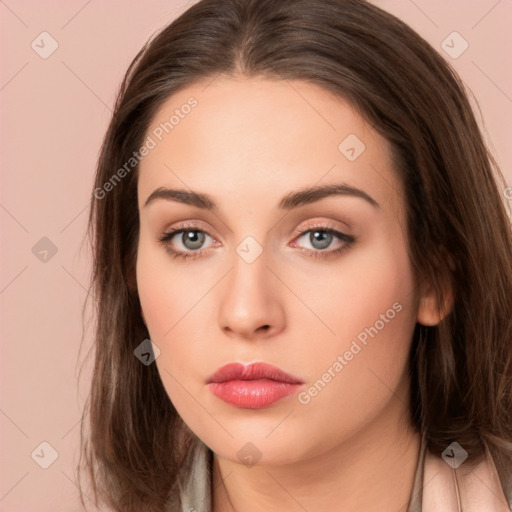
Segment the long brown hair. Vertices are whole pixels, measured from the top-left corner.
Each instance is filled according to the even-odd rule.
[[[93,251],[92,293],[96,299],[95,362],[91,391],[82,420],[82,458],[93,483],[94,495],[118,512],[163,510],[190,445],[191,434],[168,398],[155,364],[144,366],[134,355],[134,349],[149,336],[141,317],[135,274],[139,226],[137,203],[137,165],[114,181],[113,176],[141,146],[154,114],[170,96],[202,79],[237,75],[277,80],[298,79],[314,83],[348,101],[391,145],[395,169],[405,186],[410,260],[418,283],[424,279],[431,283],[442,305],[448,282],[453,294],[453,309],[437,327],[416,326],[410,357],[410,410],[415,427],[425,433],[429,450],[438,455],[454,440],[469,453],[468,465],[480,462],[487,446],[500,470],[510,478],[512,463],[512,241],[509,217],[503,199],[504,179],[485,144],[460,77],[430,45],[399,19],[362,0],[201,0],[153,37],[133,60],[120,87],[112,119],[99,156],[88,229]]]

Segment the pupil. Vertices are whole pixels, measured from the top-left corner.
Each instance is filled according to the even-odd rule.
[[[189,249],[195,249],[199,248],[202,244],[204,240],[204,234],[197,231],[188,231],[184,233],[185,235],[184,245]]]
[[[315,231],[310,233],[310,239],[312,246],[318,249],[324,249],[329,246],[333,235],[324,231],[318,230],[320,231]]]

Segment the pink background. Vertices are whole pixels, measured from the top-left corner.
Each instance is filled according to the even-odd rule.
[[[98,1],[76,1],[41,3],[33,1],[9,0],[0,3],[2,66],[0,76],[2,186],[0,190],[0,220],[3,232],[0,284],[1,320],[0,435],[1,441],[0,512],[82,511],[73,474],[78,457],[79,421],[90,379],[90,363],[78,381],[78,371],[91,341],[91,329],[85,330],[84,349],[79,353],[82,329],[81,309],[87,293],[90,264],[87,244],[81,250],[96,159],[110,116],[116,90],[129,63],[149,36],[185,10],[190,3],[183,0],[152,0],[144,2]],[[452,63],[480,103],[487,140],[508,181],[512,185],[512,152],[511,139],[512,98],[511,33],[512,7],[511,0],[381,0],[374,3],[400,17],[422,35]],[[467,50],[455,60],[442,51],[441,42],[455,30],[470,44]],[[45,60],[30,45],[45,30],[58,42],[58,49]],[[58,248],[44,263],[31,250],[45,236]],[[49,461],[50,449],[37,447],[45,440],[59,453],[54,463],[44,470],[37,462]]]

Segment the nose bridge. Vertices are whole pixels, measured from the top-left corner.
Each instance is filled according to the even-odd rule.
[[[253,237],[246,237],[236,248],[233,258],[233,264],[232,279],[234,283],[234,287],[253,294],[259,294],[263,292],[262,288],[264,288],[265,282],[268,278],[265,274],[269,272],[267,266],[269,258],[268,249],[264,249]]]
[[[265,327],[264,331],[276,330],[283,321],[282,308],[278,296],[279,292],[276,283],[271,282],[274,278],[269,268],[270,264],[270,252],[251,236],[247,236],[236,248],[233,257],[233,267],[224,286],[219,308],[219,322],[222,329],[245,337],[254,335],[260,328]]]

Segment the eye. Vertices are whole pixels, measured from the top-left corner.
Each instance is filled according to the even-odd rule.
[[[315,257],[327,257],[344,252],[355,242],[355,238],[339,231],[330,226],[309,226],[297,230],[302,234],[297,240],[304,239],[311,247],[304,247],[299,244],[299,248]],[[328,250],[327,249],[333,246],[335,247]]]
[[[290,246],[295,247],[313,257],[320,258],[324,258],[336,255],[341,253],[348,249],[356,240],[354,237],[341,232],[331,226],[323,225],[318,226],[307,226],[298,230],[301,235],[296,240],[305,240],[311,247],[305,247],[294,242]],[[188,258],[193,258],[200,257],[207,251],[208,247],[203,247],[208,239],[218,244],[213,238],[204,231],[193,226],[187,226],[181,225],[170,231],[162,234],[157,240],[160,244],[164,245],[166,249],[173,257]],[[334,245],[334,248],[328,249],[328,248]]]
[[[200,249],[208,235],[203,232],[196,230],[191,231],[187,230],[181,232],[181,237],[177,237],[178,239],[186,249],[193,250]]]
[[[212,237],[203,231],[192,227],[188,228],[181,226],[180,227],[163,234],[158,240],[161,244],[165,245],[167,251],[175,257],[194,258],[202,254],[203,252],[203,245],[208,238],[213,239]]]
[[[328,248],[331,244],[334,239],[335,235],[325,230],[320,230],[317,229],[308,231],[309,235],[306,239],[312,245],[314,249],[322,250]],[[301,238],[305,237],[303,235]]]

